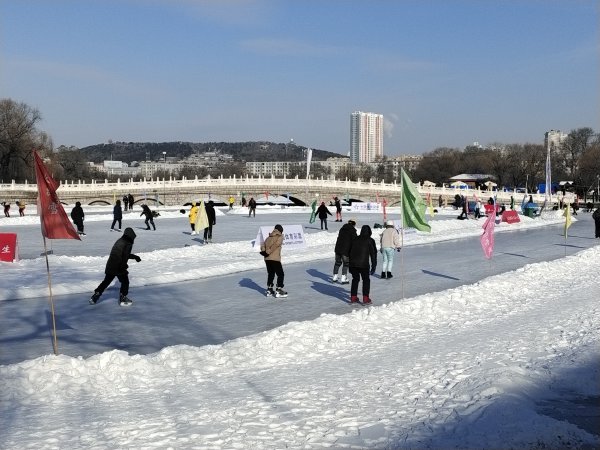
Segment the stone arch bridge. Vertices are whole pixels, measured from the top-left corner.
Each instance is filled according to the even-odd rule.
[[[115,199],[121,199],[123,195],[131,193],[135,199],[135,204],[146,203],[153,205],[177,206],[186,204],[196,200],[210,198],[217,203],[228,204],[228,198],[233,195],[238,205],[243,194],[247,199],[253,197],[261,202],[268,202],[268,197],[282,196],[289,198],[295,205],[310,205],[315,199],[329,203],[335,196],[350,202],[373,202],[386,200],[388,206],[398,206],[401,195],[401,185],[396,183],[377,183],[369,181],[353,181],[333,179],[310,179],[263,177],[227,178],[220,177],[201,179],[153,179],[137,181],[98,182],[62,182],[57,192],[62,203],[73,204],[78,201],[85,205],[102,204],[114,204]],[[14,202],[19,199],[29,205],[35,204],[37,196],[37,184],[19,184],[13,183],[0,185],[0,201]],[[494,193],[472,189],[459,189],[446,187],[422,186],[415,185],[424,198],[430,195],[435,206],[440,196],[450,203],[457,192],[470,196],[476,195],[484,200]],[[498,192],[498,201],[508,202],[513,194],[519,202],[523,195],[512,192]],[[543,196],[533,194],[534,201],[543,202]]]

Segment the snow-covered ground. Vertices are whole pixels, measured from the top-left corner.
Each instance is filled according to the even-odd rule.
[[[591,239],[575,246],[571,238],[553,246],[568,255],[555,260],[523,265],[515,270],[486,277],[487,259],[474,260],[472,271],[480,273],[480,281],[405,299],[399,294],[402,275],[397,258],[396,275],[379,294],[375,307],[350,307],[350,313],[323,314],[311,321],[296,321],[220,344],[197,347],[185,345],[168,346],[153,354],[137,355],[115,350],[87,357],[49,355],[0,367],[0,448],[259,448],[599,448],[598,428],[600,313],[598,302],[599,245]],[[161,212],[156,232],[138,231],[142,219],[124,221],[139,234],[133,249],[143,262],[131,265],[132,289],[158,285],[165,300],[184,280],[198,284],[209,278],[211,285],[227,289],[233,273],[264,271],[264,264],[251,245],[260,223],[306,224],[307,210],[260,207],[256,220],[240,217],[246,210],[219,211],[214,244],[203,245],[189,236],[186,220],[177,210]],[[86,227],[92,230],[82,242],[56,241],[49,257],[54,295],[89,294],[102,278],[107,251],[118,236],[107,231],[112,216],[103,207],[87,208]],[[18,232],[24,258],[15,264],[2,263],[2,285],[0,307],[17,302],[45,301],[48,292],[45,259],[40,257],[39,226],[35,215],[0,220],[0,232]],[[475,245],[484,220],[454,221],[455,211],[446,210],[432,221],[432,233],[411,232],[403,236],[406,249],[429,251],[447,240],[460,240],[458,245]],[[313,228],[318,222],[307,227],[306,248],[284,255],[285,269],[331,262],[338,226],[330,221],[330,233]],[[518,233],[539,229],[539,237],[533,233],[522,253],[534,252],[549,238],[542,230],[562,232],[563,216],[551,212],[541,219],[521,218],[521,224],[498,224],[496,233]],[[273,310],[299,305],[314,308],[315,289],[260,305],[266,318]],[[153,326],[176,327],[169,319],[171,301],[153,305]],[[590,216],[581,214],[568,231],[572,237],[592,236]],[[0,350],[11,348],[11,341],[31,338],[23,329],[0,330]],[[144,304],[142,299],[118,316],[120,327],[134,326],[130,313]],[[381,222],[381,216],[345,212],[343,218],[357,217],[359,224]],[[588,422],[568,409],[577,406],[591,415]],[[74,309],[99,308],[80,303],[67,306]],[[250,291],[244,302],[254,302],[257,292]],[[390,218],[397,218],[397,210],[389,210]]]

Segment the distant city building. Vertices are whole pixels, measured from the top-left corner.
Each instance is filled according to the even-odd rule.
[[[400,169],[403,168],[407,171],[411,171],[416,169],[421,161],[423,157],[422,155],[402,155],[394,157],[389,157],[386,163],[392,165],[392,173],[395,179],[400,177]]]
[[[254,161],[250,162],[246,162],[246,170],[249,175],[256,176],[270,176],[281,177],[289,175],[291,167],[298,167],[299,163],[298,162],[282,161],[269,161],[259,162]]]
[[[556,149],[560,147],[563,142],[567,139],[568,135],[567,133],[564,133],[558,130],[551,130],[545,133],[545,137],[544,144],[546,149],[550,148],[551,149]]]
[[[350,133],[350,159],[352,163],[370,163],[383,156],[383,115],[374,113],[357,111],[351,114]]]

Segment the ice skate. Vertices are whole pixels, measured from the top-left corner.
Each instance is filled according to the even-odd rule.
[[[288,296],[288,293],[280,287],[278,287],[277,289],[276,287],[275,296],[277,298],[284,298]]]
[[[96,304],[101,295],[99,292],[94,292],[94,293],[89,300],[89,303],[92,305]]]
[[[266,295],[267,297],[271,297],[275,296],[275,292],[272,286],[269,286],[266,291]]]
[[[338,281],[338,274],[334,274],[331,279],[331,283],[332,282],[334,283]]]
[[[341,278],[340,283],[343,284],[348,284],[349,282],[349,281],[347,277],[347,275],[342,275]]]
[[[129,299],[126,295],[122,295],[121,293],[119,300],[119,305],[122,306],[131,306],[133,302],[131,301],[133,300]]]

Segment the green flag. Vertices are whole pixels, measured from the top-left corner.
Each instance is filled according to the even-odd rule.
[[[431,232],[431,228],[425,219],[425,212],[426,206],[421,196],[402,167],[401,169],[401,199],[402,221],[403,227],[411,227],[421,231]]]
[[[311,206],[312,210],[311,215],[309,221],[311,224],[315,222],[316,214],[316,206],[317,202],[316,199],[312,202]]]

